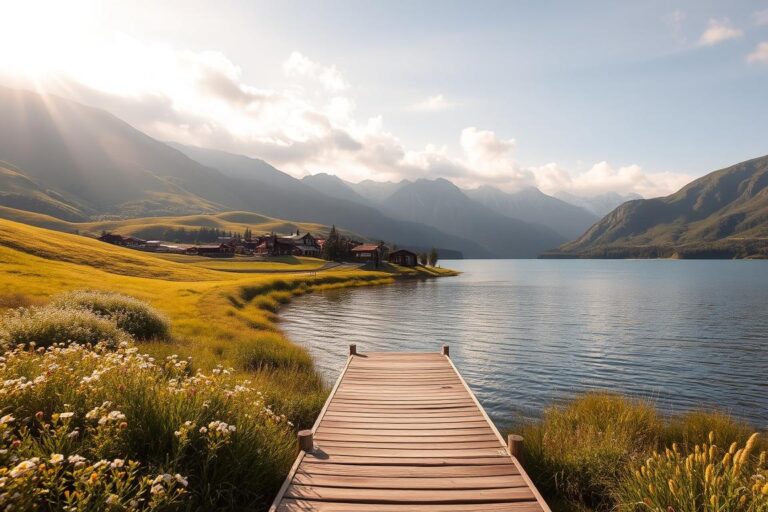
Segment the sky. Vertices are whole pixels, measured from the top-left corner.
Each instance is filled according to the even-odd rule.
[[[365,179],[390,180],[445,177],[466,188],[491,185],[510,191],[533,185],[547,193],[589,196],[610,192],[648,197],[670,194],[697,176],[768,152],[768,1],[623,2],[469,1],[220,1],[0,0],[4,31],[0,31],[0,84],[56,94],[106,109],[156,138],[220,149],[262,158],[297,177],[324,171],[355,182]]]

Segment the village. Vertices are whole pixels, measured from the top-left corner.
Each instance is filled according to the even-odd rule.
[[[174,254],[212,258],[233,258],[237,256],[246,256],[268,258],[291,256],[321,258],[329,261],[350,262],[379,266],[385,262],[408,267],[414,267],[420,264],[435,266],[439,256],[434,248],[428,253],[419,253],[395,246],[389,246],[382,241],[377,243],[360,242],[340,235],[334,226],[326,238],[315,237],[310,232],[302,233],[298,230],[290,235],[272,233],[256,236],[248,230],[243,234],[230,232],[224,236],[217,236],[215,242],[199,243],[176,243],[159,240],[146,240],[131,236],[125,236],[110,232],[103,232],[98,240],[110,244],[147,252]]]

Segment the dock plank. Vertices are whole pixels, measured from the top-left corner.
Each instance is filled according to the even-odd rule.
[[[312,451],[301,452],[271,508],[270,512],[349,512],[353,511],[402,512],[551,512],[515,458],[508,454],[504,441],[448,357],[437,353],[368,353],[350,356],[313,429],[315,445]]]

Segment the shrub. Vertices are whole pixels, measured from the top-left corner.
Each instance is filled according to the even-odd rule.
[[[641,456],[656,445],[662,425],[654,408],[647,403],[608,393],[589,393],[563,406],[554,406],[547,409],[541,421],[523,428],[526,468],[544,493],[550,496],[557,496],[575,503],[598,509],[610,509],[612,485],[623,472],[628,462]]]
[[[698,410],[689,412],[670,418],[664,430],[662,442],[664,446],[670,446],[674,443],[685,445],[692,445],[708,438],[710,431],[721,444],[728,445],[734,442],[743,443],[751,436],[753,430],[750,426],[738,421],[731,416],[722,412]]]
[[[3,509],[26,510],[112,510],[109,504],[119,504],[128,510],[240,510],[263,506],[278,487],[296,452],[291,423],[271,410],[264,397],[249,381],[234,376],[230,369],[218,368],[207,374],[189,372],[189,361],[172,355],[160,362],[140,353],[126,342],[112,351],[102,344],[90,349],[80,345],[56,346],[44,351],[18,348],[7,352],[0,364],[0,414],[7,415],[0,420],[0,474],[10,476],[0,497]],[[19,494],[5,492],[10,484]]]
[[[693,446],[693,450],[682,449],[676,444],[660,453],[654,453],[645,462],[635,465],[620,482],[617,497],[619,509],[627,512],[652,511],[698,512],[703,511],[755,512],[768,510],[768,465],[766,452],[762,452],[758,457],[753,456],[758,435],[753,433],[742,447],[734,441],[727,450],[715,445],[716,435],[711,431],[708,440]]]
[[[238,368],[249,371],[282,368],[310,370],[312,366],[312,360],[308,353],[302,348],[290,342],[278,333],[268,332],[262,332],[238,343],[236,360]]]
[[[170,322],[164,315],[146,303],[138,299],[121,294],[95,291],[75,291],[58,296],[52,301],[52,305],[64,308],[84,308],[114,320],[118,327],[129,333],[138,340],[161,339],[168,339],[170,335]]]
[[[74,343],[81,344],[91,344],[104,343],[110,347],[117,347],[120,343],[131,341],[130,335],[116,326],[113,321],[86,310],[64,309],[53,307],[33,307],[31,308],[19,308],[8,313],[0,319],[0,347],[6,349],[21,345],[34,343],[39,347],[48,347],[53,345]]]

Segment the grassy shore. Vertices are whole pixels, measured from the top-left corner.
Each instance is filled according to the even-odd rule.
[[[668,418],[661,417],[652,403],[609,393],[589,393],[564,405],[548,407],[539,421],[512,429],[524,437],[524,466],[555,511],[628,511],[689,512],[768,511],[768,465],[765,451],[768,444],[756,434],[754,428],[718,411],[695,411]]]
[[[276,324],[278,307],[297,295],[341,287],[383,285],[402,278],[424,278],[452,274],[444,269],[408,269],[388,264],[377,271],[361,269],[281,274],[263,274],[228,272],[118,247],[76,236],[0,219],[0,309],[31,308],[25,321],[43,333],[56,331],[57,322],[78,317],[71,342],[84,337],[89,345],[53,346],[45,352],[11,347],[0,367],[0,417],[0,437],[10,456],[0,455],[0,472],[15,474],[12,484],[25,501],[14,502],[20,508],[57,509],[45,500],[65,492],[81,510],[104,510],[111,499],[130,510],[131,496],[141,496],[134,509],[153,510],[265,508],[295,456],[294,429],[310,426],[328,393],[307,352],[284,337]],[[55,310],[48,304],[72,304],[72,297],[56,298],[75,289],[114,292],[140,300],[170,322],[169,332],[155,338],[127,341],[83,313]],[[93,476],[104,485],[80,488],[80,479]],[[131,472],[110,469],[113,460],[121,468],[131,462]],[[318,261],[298,261],[312,270]],[[126,300],[106,297],[109,304]],[[287,266],[294,262],[275,262]]]

